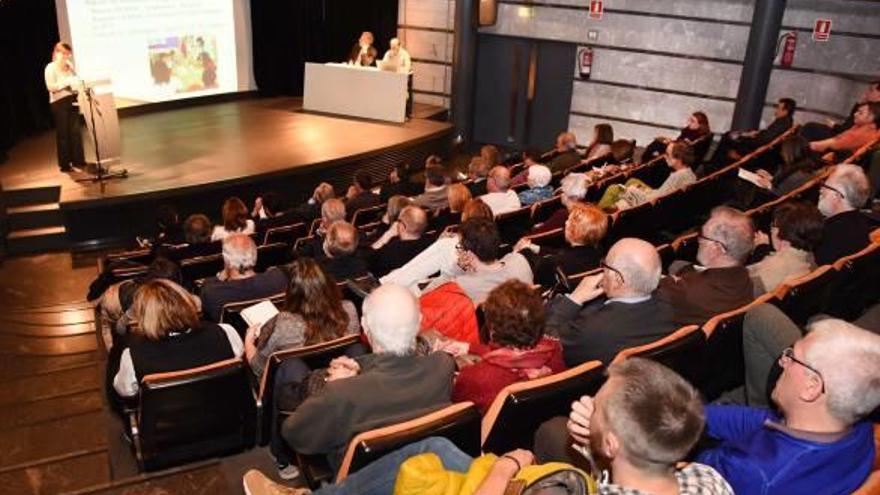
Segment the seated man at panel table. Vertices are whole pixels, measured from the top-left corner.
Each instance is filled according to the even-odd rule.
[[[455,369],[454,361],[448,354],[436,353],[426,356],[418,356],[414,354],[421,318],[418,300],[411,292],[400,286],[385,284],[374,290],[364,301],[362,322],[364,332],[374,352],[354,359],[346,357],[338,358],[331,363],[327,384],[319,394],[309,397],[283,423],[282,436],[294,451],[303,454],[329,454],[332,462],[354,435],[364,431],[410,419],[449,404],[452,390],[452,376]]]
[[[410,54],[402,47],[399,39],[395,37],[389,41],[389,50],[385,53],[379,67],[384,70],[408,74],[412,71],[412,66]]]
[[[339,282],[368,275],[369,271],[367,264],[358,251],[358,231],[350,223],[343,221],[337,221],[330,226],[324,239],[322,250],[322,255],[315,257],[324,270]]]
[[[510,183],[511,179],[510,172],[506,167],[498,165],[492,168],[489,173],[486,185],[487,189],[487,193],[478,198],[489,206],[495,216],[511,211],[519,209],[522,205],[516,192],[510,189]]]
[[[721,445],[698,454],[697,461],[714,467],[731,484],[737,493],[751,494],[798,493],[849,494],[862,484],[871,471],[875,456],[873,426],[866,418],[880,403],[880,337],[841,320],[826,319],[812,325],[806,336],[784,351],[778,362],[783,370],[771,395],[780,412],[737,406],[707,406],[706,422],[708,435],[722,441]]]
[[[819,195],[818,208],[825,218],[825,224],[821,242],[815,252],[816,263],[820,265],[833,263],[842,257],[858,252],[869,244],[869,236],[872,229],[871,221],[859,209],[867,202],[869,191],[868,180],[862,168],[854,164],[836,165],[831,174],[820,188]]]
[[[349,56],[349,64],[366,67],[370,66],[374,66],[378,53],[375,47],[373,47],[374,37],[372,33],[368,31],[364,31],[361,35],[357,43],[353,46]]]
[[[661,260],[656,250],[651,244],[639,239],[625,238],[614,244],[608,252],[601,274],[585,277],[571,294],[557,296],[549,303],[547,317],[547,334],[560,337],[566,364],[572,367],[594,359],[607,363],[622,349],[655,341],[673,332],[679,326],[673,322],[671,308],[653,295],[661,276]]]
[[[281,269],[273,267],[260,274],[254,271],[257,261],[257,248],[251,236],[240,234],[235,234],[224,238],[222,252],[224,267],[216,276],[207,280],[201,290],[202,310],[208,319],[215,322],[220,321],[223,306],[228,303],[268,297],[282,293],[286,290],[288,283],[287,277]]]
[[[736,209],[722,206],[713,209],[710,218],[702,226],[699,236],[697,258],[699,265],[689,265],[662,280],[658,292],[658,297],[672,305],[674,313],[674,321],[680,325],[701,324],[718,314],[738,308],[751,302],[753,298],[753,284],[748,271],[744,265],[753,248],[754,240],[754,228],[750,218]]]

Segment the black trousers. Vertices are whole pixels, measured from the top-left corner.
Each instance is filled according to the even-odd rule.
[[[52,103],[51,107],[56,127],[57,155],[59,168],[63,171],[69,171],[72,165],[79,166],[84,166],[85,162],[83,149],[80,118],[78,110],[74,105],[76,97],[72,95],[63,98]]]

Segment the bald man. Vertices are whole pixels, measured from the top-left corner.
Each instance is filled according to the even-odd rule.
[[[645,344],[662,338],[676,329],[671,308],[653,296],[661,277],[661,260],[654,246],[643,240],[632,238],[624,238],[615,243],[608,252],[600,274],[584,278],[571,294],[558,296],[549,303],[547,318],[547,331],[552,335],[557,335],[562,342],[565,361],[568,366],[573,366],[596,359],[608,364],[619,351],[625,348]]]
[[[365,261],[358,252],[358,231],[350,223],[343,221],[337,221],[328,228],[323,244],[323,252],[324,256],[318,257],[318,261],[328,273],[332,275],[337,281],[362,277],[368,274],[368,267]]]
[[[294,451],[309,455],[322,454],[339,455],[353,436],[363,431],[410,419],[450,403],[452,378],[455,367],[454,360],[443,352],[420,357],[414,354],[416,340],[421,320],[418,300],[408,289],[392,284],[386,284],[374,290],[365,300],[363,306],[362,327],[374,353],[353,359],[346,357],[336,359],[330,364],[327,383],[323,391],[303,402],[283,424],[282,435]]]
[[[519,197],[516,192],[510,189],[511,179],[509,170],[505,167],[500,165],[492,168],[489,173],[486,186],[488,193],[478,197],[489,206],[495,216],[518,209],[522,206]]]
[[[408,206],[402,210],[397,220],[373,245],[368,259],[371,273],[377,277],[381,277],[392,271],[404,265],[432,244],[433,238],[423,235],[428,223],[427,212],[418,206]]]
[[[385,54],[382,60],[382,69],[389,71],[393,71],[405,74],[409,74],[411,70],[411,58],[409,53],[401,46],[401,41],[397,38],[392,38],[389,43],[389,49]]]

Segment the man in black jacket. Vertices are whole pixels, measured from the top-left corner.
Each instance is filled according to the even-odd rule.
[[[547,329],[549,334],[558,336],[562,343],[565,362],[569,367],[596,359],[608,364],[621,349],[655,341],[673,332],[678,326],[673,322],[671,308],[653,296],[661,276],[661,260],[656,250],[650,243],[634,238],[624,238],[611,247],[604,262],[602,273],[584,278],[571,294],[557,297],[549,303],[547,317]]]
[[[794,114],[796,109],[796,102],[790,98],[781,98],[774,107],[774,119],[766,128],[740,132],[736,131],[730,131],[724,134],[713,156],[713,161],[716,168],[736,160],[760,147],[769,143],[792,127]]]
[[[820,188],[818,208],[826,218],[822,241],[815,253],[816,264],[832,264],[841,257],[856,253],[867,246],[872,228],[871,221],[859,210],[867,201],[869,193],[869,186],[867,178],[861,167],[855,165],[848,164],[835,166],[833,171]]]

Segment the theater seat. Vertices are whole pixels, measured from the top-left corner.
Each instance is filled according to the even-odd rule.
[[[387,205],[383,205],[385,204],[372,207],[362,208],[354,212],[351,218],[351,222],[354,227],[360,227],[360,226],[376,222],[381,220],[387,209]]]
[[[275,226],[267,229],[264,233],[262,241],[263,245],[281,242],[289,246],[293,246],[294,242],[299,238],[307,235],[307,225],[301,222],[288,225]]]
[[[548,220],[558,209],[562,207],[561,195],[557,195],[549,199],[535,203],[532,207],[532,212],[531,217],[532,225],[542,223]]]
[[[693,384],[697,383],[698,377],[701,373],[700,358],[705,350],[706,342],[705,335],[696,324],[683,327],[669,335],[657,341],[640,346],[628,348],[619,352],[612,362],[612,364],[621,362],[632,357],[639,357],[653,360],[666,366],[678,373]]]
[[[599,361],[591,361],[565,371],[541,378],[512,384],[504,388],[493,401],[482,420],[481,439],[483,451],[501,455],[516,448],[531,448],[534,434],[542,423],[556,416],[567,416],[572,402],[584,395],[593,395],[605,380],[604,367]]]
[[[840,273],[839,280],[830,292],[829,313],[836,317],[848,320],[857,318],[868,307],[880,300],[880,255],[880,244],[872,243],[862,250],[849,256],[844,257],[835,262],[834,266]]]
[[[448,439],[464,452],[474,457],[480,456],[480,414],[473,402],[460,402],[423,415],[411,420],[396,424],[363,432],[357,435],[350,441],[335,479],[337,483],[343,480],[351,473],[355,472],[380,457],[404,446],[429,437],[443,437]]]
[[[839,272],[830,265],[824,265],[801,277],[786,281],[773,291],[775,298],[773,303],[798,325],[802,327],[806,325],[808,319],[814,315],[825,312],[829,306],[831,292],[840,276]]]
[[[360,334],[354,334],[323,343],[297,348],[278,351],[272,354],[267,362],[259,383],[256,402],[257,411],[258,437],[260,445],[265,445],[269,443],[272,432],[272,420],[276,405],[274,395],[276,380],[276,372],[284,361],[290,359],[301,359],[312,369],[326,368],[333,358],[343,355],[349,348],[360,343]]]
[[[264,272],[269,268],[283,265],[289,262],[291,258],[291,250],[289,245],[283,242],[278,242],[257,247],[257,263],[255,269],[258,272]]]
[[[214,275],[223,269],[223,261],[221,253],[203,256],[199,256],[182,260],[180,264],[182,277],[186,281],[193,282],[197,280],[201,280]]]
[[[531,227],[530,223],[532,206],[525,206],[516,210],[510,211],[496,216],[495,221],[503,244],[513,244],[525,234]]]
[[[249,372],[240,357],[193,369],[145,376],[141,383],[137,409],[129,416],[135,453],[140,469],[148,471],[179,465],[196,460],[239,452],[253,446],[255,435],[255,405],[248,378]]]
[[[702,329],[706,336],[706,350],[701,360],[700,374],[695,385],[703,394],[706,401],[712,401],[716,399],[723,393],[744,385],[743,324],[745,314],[754,307],[772,300],[774,294],[765,294],[749,304],[737,309],[717,315],[703,325]]]

